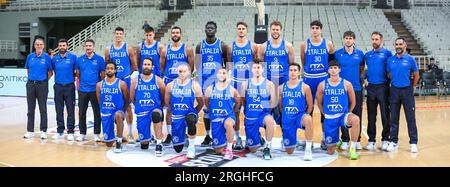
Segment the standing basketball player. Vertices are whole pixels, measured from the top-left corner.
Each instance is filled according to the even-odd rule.
[[[189,66],[190,70],[189,74],[191,74],[194,67],[194,56],[192,48],[188,45],[182,42],[182,31],[180,27],[174,26],[171,30],[171,38],[172,42],[168,45],[166,54],[161,61],[162,65],[163,73],[163,79],[166,86],[171,82],[178,77],[178,66],[182,64],[186,64]],[[167,145],[171,143],[172,139],[171,121],[170,107],[169,107],[166,114],[166,122],[168,134],[164,140],[163,144]]]
[[[247,37],[248,27],[245,22],[238,22],[236,26],[238,38],[228,47],[228,58],[232,62],[226,66],[227,70],[232,70],[231,83],[234,88],[238,90],[238,93],[242,93],[242,83],[248,80],[250,76],[251,72],[251,68],[250,68],[252,60],[257,57],[258,48],[257,44],[251,42]],[[242,140],[240,136],[240,118],[241,106],[237,106],[235,112],[236,122],[235,129],[236,143],[233,148],[237,150],[242,150],[243,148]]]
[[[127,45],[127,44],[124,40],[124,29],[120,27],[116,27],[114,34],[115,38],[114,37],[114,42],[109,49],[105,49],[105,62],[114,62],[117,66],[117,77],[122,80],[127,84],[128,91],[130,90],[131,82],[131,74],[133,71],[137,71],[136,58],[135,53],[131,45]],[[132,129],[133,115],[130,107],[126,107],[126,117],[128,133],[128,137],[127,138],[129,143],[133,144],[135,141],[132,133]]]
[[[98,101],[100,104],[100,109],[102,121],[102,127],[104,135],[104,141],[108,147],[112,147],[115,140],[116,144],[114,151],[116,153],[122,153],[122,148],[123,122],[124,121],[126,108],[129,107],[129,95],[126,83],[120,79],[116,78],[117,68],[115,63],[109,62],[106,66],[106,78],[97,84],[96,89],[96,94]],[[115,123],[117,126],[116,130],[117,134],[117,139],[115,133]]]
[[[164,97],[166,105],[169,106],[171,112],[172,136],[173,134],[172,143],[174,148],[177,153],[181,152],[185,144],[185,140],[186,126],[187,128],[189,145],[188,149],[187,158],[195,158],[195,149],[196,125],[198,118],[198,112],[202,109],[204,104],[201,86],[190,78],[191,71],[186,63],[183,63],[177,66],[178,72],[178,77],[168,84],[165,91],[165,97]],[[196,100],[197,106],[194,106]]]
[[[358,116],[350,112],[355,108],[355,95],[353,87],[349,81],[339,77],[341,69],[338,62],[334,60],[330,61],[328,70],[330,78],[325,80],[320,83],[317,89],[317,101],[320,111],[324,114],[325,118],[323,126],[324,128],[324,137],[327,148],[327,153],[331,155],[335,153],[336,145],[339,141],[339,127],[351,128],[351,140],[352,140],[349,151],[349,158],[354,161],[360,157],[356,151],[356,144],[360,129],[360,120]]]
[[[162,135],[163,107],[164,106],[163,99],[165,87],[163,80],[158,76],[152,73],[153,67],[153,60],[150,58],[144,58],[142,66],[142,73],[137,77],[132,80],[130,97],[135,106],[135,111],[137,118],[137,126],[139,137],[141,144],[141,149],[148,149],[151,138],[151,122],[153,122],[156,138],[155,156],[162,156]]]
[[[306,41],[302,42],[300,46],[301,57],[303,68],[304,74],[303,81],[310,86],[314,104],[317,88],[317,86],[328,77],[328,62],[334,58],[334,48],[332,42],[322,37],[321,33],[322,31],[322,23],[317,20],[310,22],[311,37],[306,39]],[[321,142],[321,148],[326,149],[324,139]],[[321,113],[321,121],[323,126],[324,117]]]
[[[295,63],[289,65],[289,80],[278,87],[279,97],[279,109],[282,116],[282,127],[283,143],[287,153],[292,154],[297,143],[297,128],[305,130],[306,142],[304,158],[305,161],[312,161],[312,146],[313,130],[311,113],[313,107],[311,91],[308,85],[300,81],[300,74],[301,68],[299,64]]]
[[[362,87],[361,83],[365,68],[364,63],[364,52],[360,50],[355,47],[355,43],[356,37],[354,32],[350,31],[346,31],[343,35],[344,47],[340,49],[335,52],[335,58],[338,62],[341,68],[340,76],[351,83],[354,89],[356,98],[356,104],[354,110],[351,112],[356,115],[361,119],[362,115],[362,104],[363,100]],[[342,145],[337,145],[337,147],[347,151],[348,147],[349,137],[349,133],[347,129],[341,126],[342,137],[341,135],[342,142],[339,143]],[[361,132],[359,132],[358,141],[356,145],[356,150],[361,150],[362,148],[360,141],[361,135],[360,137]]]
[[[288,76],[289,72],[289,64],[293,64],[295,60],[294,52],[293,47],[291,43],[284,40],[281,36],[282,30],[282,26],[281,22],[277,21],[273,21],[270,25],[271,39],[266,42],[260,46],[259,53],[259,57],[266,65],[265,69],[267,72],[267,79],[273,82],[276,88],[280,85],[284,84],[289,78]],[[273,116],[277,124],[281,124],[281,114],[279,113],[279,109],[275,108],[272,112],[273,112]],[[278,96],[275,96],[275,100],[278,104]]]
[[[214,21],[210,21],[206,23],[205,28],[206,39],[202,40],[196,47],[196,58],[195,65],[199,75],[199,82],[202,87],[203,94],[205,94],[207,89],[211,84],[217,80],[216,76],[217,72],[227,61],[227,45],[222,41],[216,37],[217,29],[217,25]],[[203,117],[206,133],[205,139],[200,145],[204,147],[211,146],[212,141],[211,134],[211,123],[209,111],[206,107],[203,110],[204,114]]]
[[[260,134],[260,128],[265,126],[265,133],[267,141],[263,150],[263,158],[269,161],[272,157],[270,153],[271,143],[272,138],[273,138],[275,121],[269,111],[276,105],[274,95],[275,97],[275,89],[274,84],[263,76],[264,68],[263,62],[258,59],[254,59],[252,63],[252,69],[253,77],[242,84],[242,91],[241,95],[246,95],[241,99],[245,107],[244,113],[245,115],[244,126],[245,124],[246,144],[252,153],[255,153],[261,145]]]
[[[216,152],[220,154],[224,152],[224,160],[233,160],[232,144],[234,139],[234,125],[236,124],[236,120],[234,112],[236,108],[240,106],[239,103],[239,94],[236,89],[231,86],[231,84],[227,83],[227,72],[225,68],[223,68],[218,70],[217,77],[217,81],[207,88],[205,96],[206,105],[210,112],[212,131],[213,144],[212,145]]]

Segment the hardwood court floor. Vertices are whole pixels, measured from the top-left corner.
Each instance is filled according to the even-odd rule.
[[[106,158],[107,148],[102,144],[97,144],[92,141],[83,143],[51,140],[41,141],[38,137],[38,133],[35,139],[27,140],[23,139],[22,136],[26,129],[26,99],[18,97],[0,97],[0,167],[5,166],[119,166]],[[392,153],[382,152],[378,150],[374,152],[364,150],[360,151],[361,158],[356,161],[350,161],[341,153],[338,159],[327,166],[433,166],[450,166],[450,97],[438,99],[435,95],[424,97],[416,97],[416,117],[419,135],[419,144],[418,142],[419,153],[413,155],[409,151],[407,128],[404,113],[401,114],[399,141],[399,150]],[[314,115],[315,132],[314,139],[316,143],[320,142],[321,136],[321,129],[319,121],[320,116],[317,109]],[[48,112],[49,129],[56,126],[54,107],[49,99]],[[364,102],[363,111],[363,129],[362,142],[363,146],[367,144],[367,137],[365,133],[367,122],[367,112]],[[381,125],[380,118],[378,114],[377,129],[377,138],[378,144],[380,143]],[[35,127],[37,133],[39,126],[39,112],[36,108],[36,123]],[[198,135],[204,135],[203,124],[199,122],[198,129]],[[281,129],[277,126],[275,136],[281,137]],[[88,139],[93,140],[92,133],[88,134]],[[92,115],[90,109],[88,112],[88,120]],[[303,138],[303,132],[299,131],[299,136]],[[241,133],[243,136],[243,127],[241,127]],[[78,114],[75,119],[78,120]]]

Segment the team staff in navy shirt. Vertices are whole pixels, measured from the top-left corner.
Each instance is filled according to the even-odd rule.
[[[352,112],[352,113],[356,115],[361,119],[362,114],[362,106],[363,98],[362,93],[361,78],[364,73],[365,66],[364,65],[364,53],[360,50],[355,47],[355,43],[356,37],[354,32],[350,31],[346,31],[343,35],[344,47],[340,49],[335,52],[335,58],[338,62],[341,68],[340,76],[351,83],[354,89],[355,94],[356,98],[356,103],[355,107]],[[341,127],[341,131],[342,133],[341,138],[342,140],[341,145],[337,146],[346,151],[348,148],[348,143],[350,139],[348,129]],[[363,148],[360,142],[361,134],[361,128],[360,128],[358,137],[358,141],[356,143],[356,149],[359,150]],[[359,126],[361,126],[361,120]]]
[[[378,105],[380,105],[380,109],[382,125],[382,143],[381,150],[386,151],[390,140],[389,138],[390,132],[390,123],[389,94],[389,82],[387,76],[387,60],[392,56],[392,52],[382,47],[383,43],[383,36],[380,32],[376,31],[372,33],[372,42],[373,50],[368,51],[365,55],[365,60],[367,67],[366,75],[368,83],[366,87],[367,93],[367,103],[368,122],[367,133],[369,137],[368,144],[364,149],[371,150],[376,150],[376,118]]]
[[[414,90],[419,78],[419,74],[417,64],[414,58],[406,53],[406,41],[402,38],[397,38],[395,41],[395,45],[396,55],[389,58],[387,68],[388,75],[391,79],[390,96],[391,118],[391,131],[390,135],[391,141],[387,148],[389,152],[396,150],[398,147],[398,138],[399,126],[400,108],[402,104],[405,113],[408,129],[408,134],[410,138],[410,150],[413,154],[418,152],[417,144],[418,136],[415,115],[415,109]],[[413,81],[409,80],[413,72]]]
[[[68,134],[72,135],[67,139],[73,141],[74,128],[75,120],[74,114],[75,102],[75,83],[74,85],[75,77],[75,65],[77,57],[73,54],[67,51],[68,43],[66,39],[60,39],[58,42],[58,46],[59,52],[52,59],[52,65],[55,75],[54,94],[55,108],[57,116],[56,115],[57,127],[57,134],[52,138],[56,139],[60,139],[64,138],[64,131],[65,127],[64,122],[64,105],[66,106],[68,115],[67,116],[67,120]]]
[[[28,109],[27,116],[27,131],[24,136],[24,138],[34,138],[34,120],[35,114],[36,100],[37,98],[39,106],[40,114],[40,132],[41,130],[40,139],[47,139],[47,135],[46,133],[48,124],[47,115],[47,104],[46,106],[48,95],[48,80],[53,75],[51,63],[51,58],[48,54],[44,52],[44,40],[41,36],[36,36],[34,43],[35,52],[28,55],[26,61],[25,67],[27,70],[28,80],[26,84],[27,100],[27,105]]]
[[[85,54],[77,58],[76,67],[76,76],[80,79],[80,84],[78,92],[79,102],[79,121],[80,135],[77,139],[77,141],[85,141],[86,133],[87,129],[86,124],[86,113],[88,105],[90,101],[94,114],[94,126],[95,142],[101,142],[100,136],[101,128],[100,107],[96,95],[96,83],[104,79],[105,75],[105,63],[104,58],[98,55],[94,51],[95,43],[93,39],[89,39],[85,41]]]

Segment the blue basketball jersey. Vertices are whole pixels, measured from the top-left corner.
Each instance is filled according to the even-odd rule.
[[[103,114],[112,114],[119,110],[123,111],[124,109],[124,100],[120,87],[120,79],[116,78],[116,80],[111,84],[110,84],[106,82],[106,78],[102,80],[100,92],[100,112]]]
[[[214,83],[212,87],[212,90],[210,96],[210,115],[211,119],[221,118],[225,118],[229,116],[230,115],[234,115],[234,109],[235,102],[233,93],[231,91],[231,87],[229,83],[225,88],[221,89],[217,87],[215,83]]]
[[[310,38],[308,38],[306,42],[305,59],[305,65],[304,69],[305,73],[305,77],[311,78],[315,78],[324,77],[328,75],[327,73],[328,69],[328,58],[329,52],[327,47],[327,43],[325,38],[323,38],[321,43],[317,46],[312,43]]]
[[[178,79],[174,79],[171,92],[170,104],[172,115],[172,119],[184,119],[185,116],[190,113],[194,113],[196,114],[198,113],[194,106],[195,98],[195,92],[193,88],[193,82],[194,81],[190,80],[184,85],[182,85],[178,84]]]
[[[286,48],[285,40],[282,40],[281,45],[276,48],[271,45],[271,41],[269,39],[266,43],[266,48],[264,54],[264,58],[266,62],[266,66],[267,76],[268,80],[272,80],[272,78],[288,77],[288,70],[289,66],[288,61],[288,52]]]
[[[303,82],[300,81],[296,87],[292,88],[289,87],[287,82],[282,85],[282,117],[285,118],[294,119],[302,116],[297,116],[300,114],[306,113],[307,104],[304,92],[302,88]]]
[[[126,45],[125,41],[120,49],[116,49],[113,43],[110,48],[109,58],[110,56],[110,61],[116,63],[117,67],[117,77],[121,79],[122,79],[130,75],[132,70],[131,69],[131,64],[129,56],[127,49],[127,43]]]
[[[169,44],[167,48],[166,59],[164,74],[165,77],[172,79],[174,79],[178,77],[178,73],[177,71],[178,65],[184,63],[188,64],[188,59],[187,55],[185,51],[185,45],[183,42],[178,50],[173,50],[171,44]]]
[[[162,73],[160,63],[160,55],[158,50],[158,46],[159,42],[157,41],[155,41],[153,45],[149,47],[146,46],[145,41],[142,41],[141,45],[140,58],[140,67],[139,71],[141,74],[143,67],[143,60],[146,58],[151,58],[153,61],[154,68],[152,73],[160,77],[162,76]]]
[[[234,66],[232,72],[232,78],[233,80],[241,82],[246,80],[250,77],[251,73],[251,61],[253,60],[254,54],[251,41],[248,41],[246,45],[244,47],[240,47],[238,46],[236,41],[234,41],[232,45],[231,54],[232,52],[232,60],[234,64]]]
[[[141,75],[138,76],[138,80],[136,85],[135,94],[135,113],[138,114],[144,112],[148,112],[157,107],[161,106],[162,99],[157,82],[157,78],[152,73],[152,77],[147,81],[143,80]]]
[[[204,38],[201,43],[200,51],[201,55],[201,62],[200,71],[202,78],[203,82],[204,81],[211,78],[214,79],[218,70],[222,67],[223,61],[222,55],[223,53],[221,47],[221,41],[220,39],[216,39],[216,41],[212,44],[208,44]]]
[[[325,80],[324,88],[323,107],[325,118],[329,119],[333,119],[339,117],[343,114],[348,113],[349,104],[349,100],[347,91],[345,87],[345,79],[341,78],[341,80],[338,85],[334,86],[330,84],[329,79]]]
[[[257,118],[261,116],[262,114],[266,113],[270,113],[270,95],[269,90],[267,86],[267,79],[266,79],[260,84],[253,84],[249,78],[248,82],[247,87],[245,98],[246,96],[245,111],[244,109],[245,117],[248,118]]]

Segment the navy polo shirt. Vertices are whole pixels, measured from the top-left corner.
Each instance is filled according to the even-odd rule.
[[[75,66],[77,58],[76,55],[73,54],[69,52],[66,52],[64,56],[61,56],[59,53],[52,58],[51,63],[52,61],[52,66],[55,72],[55,83],[62,84],[66,84],[75,82],[74,78],[74,74]]]
[[[96,90],[96,85],[100,80],[100,73],[105,70],[105,63],[104,58],[94,53],[94,55],[90,58],[88,58],[86,54],[83,55],[77,58],[76,65],[76,69],[79,70],[80,74],[80,80],[79,91],[86,92],[95,92]]]
[[[400,58],[396,55],[393,56],[388,59],[388,65],[387,70],[389,74],[390,72],[391,84],[396,87],[401,88],[406,87],[411,85],[410,77],[412,72],[417,72],[418,68],[415,59],[411,56],[407,54],[403,54]]]
[[[360,66],[364,65],[364,52],[356,48],[355,47],[353,51],[350,55],[345,49],[346,48],[341,48],[335,52],[335,58],[339,63],[341,69],[340,76],[345,79],[352,83],[353,87],[355,91],[361,91],[360,74]]]
[[[27,69],[29,69],[28,80],[32,80],[37,81],[47,80],[48,72],[52,70],[51,59],[51,58],[47,53],[43,52],[40,56],[37,56],[36,53],[32,53],[27,56],[25,67]]]
[[[385,84],[387,81],[387,60],[392,56],[392,52],[384,48],[380,48],[382,49],[368,51],[365,55],[365,62],[367,65],[367,69],[366,73],[367,79],[370,84]]]

